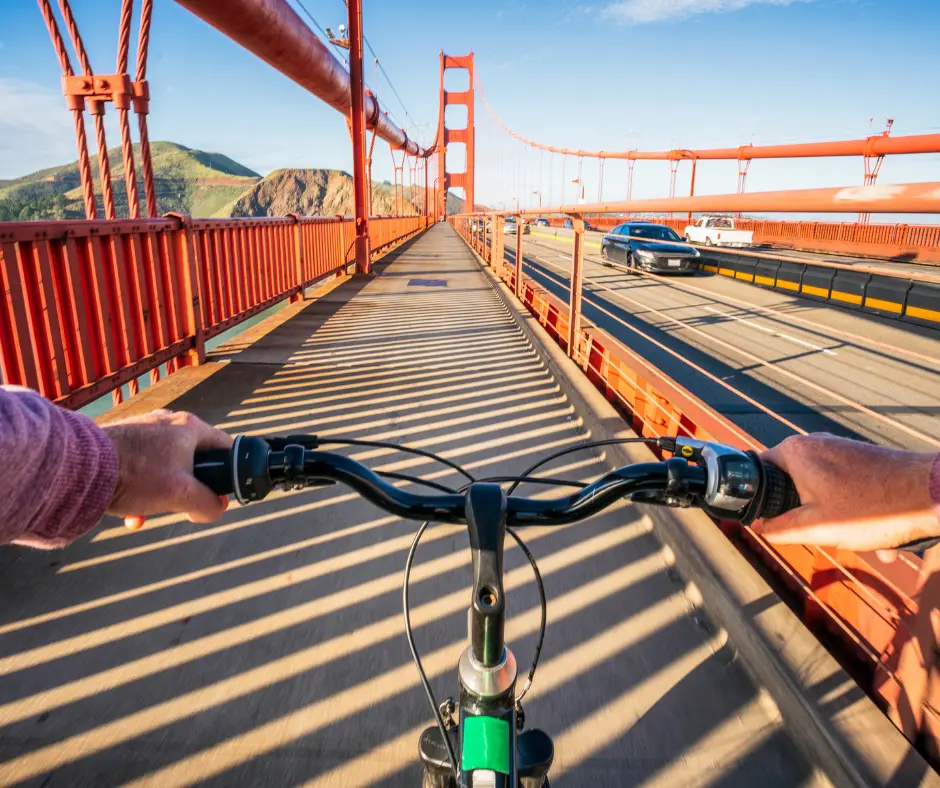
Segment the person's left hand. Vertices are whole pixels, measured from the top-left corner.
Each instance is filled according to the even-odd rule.
[[[193,476],[194,455],[197,450],[232,447],[233,437],[209,425],[190,413],[157,410],[101,427],[117,449],[119,469],[118,483],[107,513],[124,517],[125,526],[134,531],[143,526],[146,516],[165,513],[184,513],[190,521],[200,523],[212,522],[221,517],[227,507],[227,498],[220,498]]]

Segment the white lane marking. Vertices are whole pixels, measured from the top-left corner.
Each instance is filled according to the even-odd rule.
[[[710,306],[705,306],[706,310],[730,319],[744,324],[756,329],[772,335],[812,349],[817,350],[830,355],[837,355],[837,352],[799,339],[783,333],[778,332],[773,329],[763,326],[752,321],[729,314]]]

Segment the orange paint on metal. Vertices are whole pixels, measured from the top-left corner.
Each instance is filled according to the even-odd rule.
[[[683,159],[700,160],[728,160],[749,161],[755,159],[772,159],[818,157],[869,156],[940,153],[940,134],[933,134],[892,137],[882,134],[861,139],[825,142],[759,146],[748,144],[733,148],[705,149],[676,149],[665,151],[591,151],[553,146],[535,142],[516,133],[506,126],[488,103],[478,77],[476,83],[489,113],[500,128],[514,138],[534,148],[559,154],[601,159],[678,161]]]
[[[346,116],[352,111],[349,73],[289,5],[285,0],[177,0],[179,4],[263,60],[289,78]],[[365,114],[378,136],[397,149],[404,150],[410,155],[427,156],[431,152],[413,141],[383,113],[374,98],[363,96]]]
[[[639,200],[628,202],[616,202],[557,206],[544,211],[555,213],[578,213],[585,215],[592,213],[619,213],[624,214],[692,211],[697,213],[750,211],[757,212],[847,212],[863,211],[873,213],[940,213],[940,182],[925,183],[780,191]],[[527,209],[520,212],[525,215],[539,215],[538,209]]]
[[[438,136],[436,142],[436,149],[438,158],[439,198],[439,215],[446,215],[446,194],[450,188],[463,188],[465,192],[465,211],[471,214],[475,209],[475,145],[474,92],[475,78],[474,57],[472,52],[464,56],[447,55],[442,51],[440,55],[440,71]],[[450,143],[463,143],[466,149],[465,168],[463,172],[448,172],[446,166],[447,148]],[[444,77],[446,69],[462,69],[468,72],[468,90],[461,92],[445,91],[444,86]],[[451,129],[446,126],[445,115],[446,106],[460,105],[467,107],[467,126],[460,129]]]

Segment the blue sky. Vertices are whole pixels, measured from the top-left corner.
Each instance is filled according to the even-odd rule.
[[[461,55],[473,48],[479,77],[496,112],[518,133],[551,144],[588,149],[657,149],[726,146],[862,137],[894,117],[894,134],[940,132],[940,60],[936,48],[940,3],[932,0],[606,0],[594,3],[477,0],[473,3],[364,1],[365,31],[406,105],[410,120],[381,77],[376,87],[384,105],[424,143],[436,128],[439,50]],[[342,117],[170,0],[156,0],[149,74],[152,96],[150,136],[225,154],[262,173],[288,166],[351,168],[351,154]],[[27,0],[0,0],[0,179],[75,159],[71,120],[59,91],[59,68],[36,4]],[[537,201],[539,154],[526,153],[496,128],[477,98],[477,200],[493,205],[515,194]],[[750,169],[748,191],[855,184],[862,181],[863,162],[856,160],[756,161]],[[71,0],[96,71],[113,72],[119,3],[115,0]],[[940,155],[889,158],[882,169],[881,183],[940,180]],[[634,196],[664,196],[668,190],[669,170],[666,162],[637,163]],[[716,162],[699,165],[697,193],[734,192],[736,164]],[[323,26],[337,26],[344,18],[343,0],[303,0]],[[625,195],[626,163],[610,162],[605,167],[604,198],[615,199]],[[541,158],[543,198],[560,194],[561,162],[556,155],[551,187],[547,154]],[[375,176],[391,178],[391,160],[385,146],[376,146]],[[586,197],[597,196],[597,165],[585,163]],[[688,188],[688,163],[679,174],[678,192]],[[367,63],[367,78],[375,82],[374,65]],[[576,164],[568,160],[568,181]]]

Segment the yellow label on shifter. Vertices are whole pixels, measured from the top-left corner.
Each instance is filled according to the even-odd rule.
[[[681,452],[682,456],[687,458],[692,457],[694,451],[692,447],[687,445],[681,446]]]

